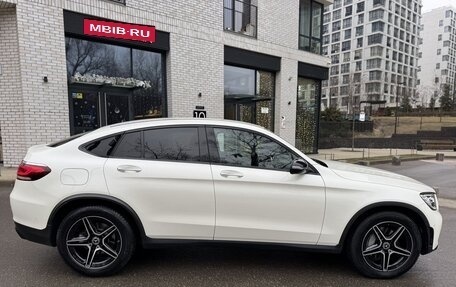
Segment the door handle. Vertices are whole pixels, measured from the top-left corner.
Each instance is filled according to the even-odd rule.
[[[127,172],[135,172],[137,173],[142,171],[142,169],[140,167],[131,165],[122,165],[117,167],[117,170],[120,172],[126,173]]]
[[[222,170],[220,173],[221,176],[226,177],[235,177],[242,178],[244,175],[240,172],[232,170]]]

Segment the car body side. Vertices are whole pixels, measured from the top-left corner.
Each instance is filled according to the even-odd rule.
[[[105,136],[126,131],[131,127],[128,123],[103,128],[76,139],[64,145],[53,148],[44,145],[32,147],[33,155],[29,152],[24,160],[31,163],[46,164],[53,172],[38,181],[25,182],[17,180],[11,196],[11,204],[15,221],[18,225],[35,230],[46,230],[49,238],[40,243],[55,244],[55,230],[63,214],[59,208],[69,207],[73,201],[87,204],[91,202],[108,203],[128,214],[140,235],[143,245],[150,239],[154,239],[153,232],[142,225],[143,221],[153,213],[141,207],[141,199],[127,196],[120,198],[109,190],[105,175],[105,164],[109,159],[92,155],[79,149],[80,145]],[[312,245],[316,248],[321,247],[328,247],[340,250],[352,227],[356,226],[358,220],[373,210],[401,210],[416,216],[424,237],[428,239],[422,253],[428,253],[437,247],[442,221],[440,213],[429,208],[419,196],[419,192],[434,192],[431,188],[422,184],[368,174],[359,174],[360,181],[344,177],[344,171],[337,172],[316,162],[273,133],[252,125],[233,122],[231,126],[236,129],[241,126],[268,136],[281,143],[301,157],[316,170],[316,174],[299,174],[294,176],[320,176],[324,183],[324,215],[318,240]],[[169,121],[145,121],[135,123],[135,129],[152,128],[171,125]],[[171,124],[176,126],[194,124],[196,121],[173,120]],[[201,120],[201,125],[220,125],[217,121]],[[195,236],[189,236],[184,239],[212,239]],[[275,243],[300,243],[295,240],[287,242],[283,240]],[[171,236],[165,239],[182,239],[182,236],[176,237]],[[225,121],[223,125],[230,127],[230,122]],[[200,165],[211,165],[204,162]],[[202,184],[209,184],[210,180]],[[185,188],[185,181],[181,186]]]

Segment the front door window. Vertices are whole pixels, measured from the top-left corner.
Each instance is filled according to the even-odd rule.
[[[223,164],[241,167],[264,168],[268,169],[289,171],[292,163],[296,156],[282,145],[266,137],[256,133],[241,130],[221,128],[213,128],[217,152],[219,156],[218,163]]]

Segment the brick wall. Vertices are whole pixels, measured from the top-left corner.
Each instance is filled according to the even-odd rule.
[[[63,10],[55,6],[41,4],[33,1],[21,2],[17,5],[17,25],[19,32],[19,47],[22,85],[22,94],[24,105],[24,124],[26,131],[26,144],[29,146],[37,144],[53,142],[69,135],[68,96],[66,69],[66,62],[63,20]],[[43,77],[48,77],[48,83],[44,82]]]
[[[6,166],[18,165],[22,159],[26,149],[25,137],[24,116],[22,94],[21,77],[17,31],[17,24],[16,10],[13,6],[12,8],[0,8],[0,64],[1,68],[0,81],[0,126],[2,139],[3,159]]]

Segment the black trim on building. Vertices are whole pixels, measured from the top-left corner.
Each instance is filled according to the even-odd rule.
[[[255,52],[232,47],[228,46],[224,46],[224,60],[225,64],[237,66],[241,67],[250,68],[268,71],[275,72],[280,71],[281,63],[281,58],[279,57],[269,55]]]
[[[301,77],[309,78],[319,80],[327,80],[328,76],[329,68],[324,67],[311,64],[304,63],[302,62],[298,62],[298,76]]]
[[[169,39],[170,37],[168,32],[165,32],[156,30],[156,39],[154,43],[152,43],[137,41],[99,37],[84,35],[83,31],[84,27],[83,23],[85,18],[109,21],[112,22],[122,23],[122,22],[98,17],[94,16],[77,13],[68,11],[64,11],[64,29],[66,35],[80,38],[91,39],[95,39],[100,42],[105,42],[105,43],[121,45],[135,48],[159,51],[169,51],[170,47]]]

